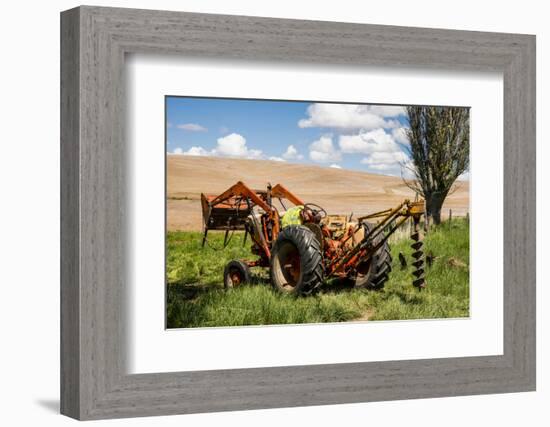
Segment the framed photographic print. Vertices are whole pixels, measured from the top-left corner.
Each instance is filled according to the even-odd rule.
[[[535,390],[535,40],[533,36],[188,13],[87,7],[62,12],[61,137],[62,175],[61,412],[78,420],[266,408]]]
[[[461,317],[469,317],[469,109],[465,107],[366,105],[296,101],[205,98],[170,96],[165,97],[167,148],[166,173],[167,277],[167,328],[260,325],[298,323]],[[435,137],[429,148],[449,154],[430,164],[423,156],[427,151],[424,124],[443,129],[439,142],[451,148],[435,148]],[[433,228],[430,233],[421,233],[424,217],[433,218],[436,226],[442,224],[442,211],[446,227]],[[419,293],[430,281],[431,293]],[[297,300],[287,295],[316,296]],[[394,268],[393,258],[399,259],[399,269]],[[423,234],[429,238],[424,249]]]

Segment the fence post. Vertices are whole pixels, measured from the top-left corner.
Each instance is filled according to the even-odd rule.
[[[424,217],[425,221],[424,222],[424,232],[427,233],[429,229],[429,216],[427,210],[427,204],[425,198],[424,201],[424,213],[425,211]]]

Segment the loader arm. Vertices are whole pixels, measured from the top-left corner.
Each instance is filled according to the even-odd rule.
[[[280,184],[276,184],[271,190],[272,197],[278,198],[281,199],[286,199],[293,203],[295,206],[304,205],[304,202],[298,197],[292,193],[283,186]]]
[[[233,197],[244,197],[248,198],[257,205],[261,207],[265,212],[271,212],[272,208],[263,200],[252,190],[247,186],[243,182],[239,181],[223,193],[212,200],[208,202],[212,206],[219,204]]]

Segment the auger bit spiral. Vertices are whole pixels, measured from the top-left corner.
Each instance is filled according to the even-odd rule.
[[[413,250],[412,256],[414,260],[412,263],[415,269],[412,273],[414,277],[413,282],[413,286],[420,290],[425,288],[426,284],[425,279],[425,268],[424,253],[422,249],[423,245],[422,238],[419,225],[420,217],[414,216],[413,219],[413,230],[410,237],[413,242],[410,246]]]

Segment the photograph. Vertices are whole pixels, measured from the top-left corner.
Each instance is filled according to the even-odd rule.
[[[469,200],[470,110],[464,106],[445,106],[358,104],[339,102],[218,98],[169,95],[165,97],[166,201],[166,328],[216,327],[391,320],[460,318],[469,317]]]

